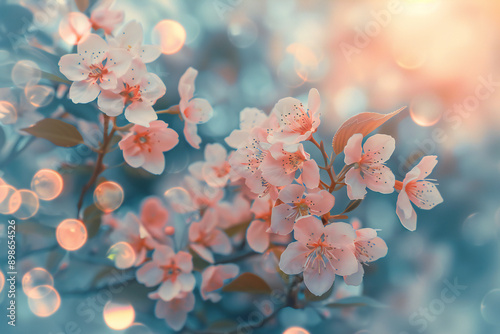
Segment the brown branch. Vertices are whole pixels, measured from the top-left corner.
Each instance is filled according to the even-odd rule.
[[[325,150],[323,141],[320,142],[322,143],[318,143],[312,135],[309,139],[309,141],[315,145],[320,151],[322,154],[324,161],[325,166],[320,168],[327,171],[328,174],[330,179],[330,184],[328,187],[328,191],[331,192],[334,190],[336,184],[335,179],[334,173],[331,160]]]
[[[115,118],[111,118],[113,126],[110,132],[108,134],[110,117],[104,114],[103,135],[103,140],[98,151],[98,155],[92,176],[87,183],[82,189],[77,206],[77,217],[79,217],[85,195],[89,189],[93,186],[96,181],[98,177],[104,170],[103,160],[108,150],[109,145],[113,136],[117,129],[115,122]]]

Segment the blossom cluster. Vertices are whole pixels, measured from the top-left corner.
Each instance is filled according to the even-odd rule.
[[[138,214],[131,211],[106,213],[103,217],[111,244],[125,243],[131,251],[134,260],[116,266],[133,271],[138,282],[151,289],[148,297],[155,302],[155,315],[177,331],[184,327],[190,312],[196,308],[196,301],[216,303],[222,299],[225,286],[247,268],[245,257],[276,256],[276,275],[298,277],[298,290],[318,296],[328,295],[338,275],[349,285],[362,285],[365,265],[386,256],[389,248],[376,229],[347,222],[348,216],[370,192],[385,194],[399,192],[395,205],[396,214],[405,228],[414,232],[417,222],[416,206],[427,211],[443,201],[434,180],[428,178],[437,163],[437,156],[426,156],[399,181],[390,168],[389,160],[396,147],[396,140],[388,134],[369,134],[392,116],[369,113],[354,116],[332,133],[333,153],[329,154],[322,140],[319,144],[315,137],[321,123],[321,100],[319,90],[309,90],[307,104],[291,96],[279,100],[269,112],[253,108],[245,108],[239,113],[240,125],[225,138],[225,143],[204,144],[204,159],[188,166],[186,174],[173,189],[165,189],[166,204],[161,197],[151,196],[143,200]],[[214,111],[208,101],[195,96],[195,81],[199,71],[189,67],[178,82],[179,103],[165,110],[155,110],[155,103],[166,94],[166,86],[159,76],[149,71],[147,65],[160,57],[161,49],[154,45],[143,45],[143,28],[137,21],[128,22],[114,35],[123,18],[123,13],[111,10],[109,2],[104,2],[89,15],[71,15],[64,24],[73,25],[82,20],[84,28],[76,38],[76,53],[60,57],[59,70],[70,82],[68,97],[74,104],[94,104],[102,113],[103,137],[95,151],[98,155],[93,175],[80,197],[79,212],[87,189],[91,187],[104,169],[103,159],[113,144],[121,150],[126,164],[159,175],[165,172],[165,152],[174,148],[179,142],[179,134],[157,115],[177,115],[183,120],[183,137],[193,148],[200,149],[202,142],[196,127],[211,120]],[[343,192],[350,201],[345,210],[336,204]],[[118,127],[117,119],[127,123]],[[323,161],[312,158],[319,153]],[[116,134],[120,139],[113,143]]]

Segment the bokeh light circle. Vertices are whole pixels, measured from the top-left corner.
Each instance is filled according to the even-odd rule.
[[[96,206],[102,211],[106,213],[112,212],[120,207],[123,202],[124,196],[123,190],[121,186],[115,182],[109,181],[105,181],[97,186],[94,192],[94,201]]]
[[[119,242],[111,246],[106,256],[113,261],[114,261],[115,265],[118,269],[126,269],[131,267],[135,264],[136,258],[136,254],[134,250],[131,245],[125,242]]]
[[[80,220],[72,219],[66,219],[59,224],[56,230],[56,238],[60,246],[65,249],[69,251],[74,251],[82,247],[85,243],[87,239],[87,230],[84,224]]]
[[[18,210],[21,205],[22,200],[21,195],[15,188],[9,185],[5,184],[0,186],[0,214],[4,214],[7,215],[12,214]]]
[[[308,331],[303,328],[293,326],[295,327],[290,327],[286,329],[283,333],[284,334],[311,334]]]
[[[16,63],[13,68],[11,73],[11,77],[14,84],[19,87],[25,87],[28,83],[32,85],[36,84],[40,81],[41,77],[41,71],[39,67],[35,62],[27,60],[21,60]]]
[[[40,267],[37,267],[32,269],[25,274],[22,279],[22,287],[23,291],[28,297],[31,296],[37,297],[36,296],[39,292],[34,289],[39,286],[53,286],[54,280],[51,274],[45,269]]]
[[[410,115],[413,121],[417,124],[421,126],[426,127],[434,125],[441,119],[444,108],[442,103],[440,99],[436,96],[432,95],[424,95],[412,99],[410,106]]]
[[[174,54],[181,50],[186,40],[186,31],[182,25],[178,22],[173,20],[162,20],[154,27],[153,32],[153,40],[155,44],[159,44],[161,48],[162,53],[169,55]]]
[[[481,313],[484,320],[493,325],[500,326],[500,316],[499,318],[500,310],[500,289],[494,289],[487,293],[484,297],[481,303]]]
[[[167,190],[164,195],[169,203],[175,211],[181,213],[185,213],[193,211],[194,205],[190,195],[184,188],[180,187],[175,187]]]
[[[46,106],[51,103],[55,95],[55,90],[51,87],[43,85],[33,85],[27,84],[24,90],[27,101],[32,105],[36,107],[42,107]]]
[[[53,286],[47,285],[42,285],[34,288],[32,293],[28,297],[28,304],[30,309],[33,313],[39,317],[46,317],[50,316],[56,312],[60,308],[61,300],[59,294]]]
[[[145,325],[141,323],[134,323],[124,331],[124,334],[152,334],[153,332]]]
[[[6,281],[4,280],[6,279],[1,269],[0,272],[0,295],[2,291]]]
[[[20,196],[21,203],[19,207],[15,212],[14,215],[16,218],[24,220],[32,217],[38,212],[39,208],[39,201],[38,197],[36,193],[30,190],[24,189],[18,191],[18,195]]]
[[[475,246],[481,246],[494,239],[496,234],[491,232],[495,230],[495,221],[493,217],[490,217],[480,212],[478,212],[470,215],[466,218],[462,226],[462,231],[464,239],[471,244]]]
[[[15,107],[9,102],[5,101],[0,101],[0,122],[5,125],[12,124],[16,123],[17,119],[17,111]]]
[[[38,195],[39,199],[46,201],[52,200],[56,198],[61,194],[63,187],[63,180],[60,174],[54,170],[48,169],[40,169],[34,176],[31,183],[31,189]]]
[[[112,329],[117,330],[123,330],[131,326],[135,319],[135,311],[131,304],[120,304],[109,301],[104,305],[103,315],[105,323]]]

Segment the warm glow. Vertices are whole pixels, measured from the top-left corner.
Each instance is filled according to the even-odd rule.
[[[39,200],[37,194],[30,190],[23,189],[18,191],[18,195],[20,196],[21,204],[15,212],[15,217],[19,219],[27,219],[32,217],[38,212],[39,208]]]
[[[59,33],[62,39],[67,43],[71,45],[75,45],[82,39],[88,35],[91,31],[91,23],[85,14],[78,12],[70,12],[66,17],[61,20],[59,27]]]
[[[54,170],[48,169],[42,169],[37,172],[34,176],[31,183],[31,189],[38,195],[39,199],[47,201],[53,200],[61,194],[63,187],[63,180],[60,174]]]
[[[40,291],[35,290],[36,287],[43,286],[53,286],[54,282],[52,275],[45,269],[40,267],[32,269],[25,274],[22,279],[22,288],[25,294],[29,297],[31,296],[36,297]]]
[[[0,269],[0,293],[1,293],[5,284],[5,277],[2,271]]]
[[[439,98],[429,95],[427,96],[422,96],[414,98],[411,102],[410,107],[410,115],[413,121],[417,124],[425,127],[435,125],[440,119],[442,115],[443,111],[443,106]]]
[[[60,308],[61,300],[59,294],[55,289],[55,288],[49,285],[42,285],[33,289],[33,291],[28,297],[28,304],[30,309],[33,313],[39,317],[46,317],[50,316],[56,312]]]
[[[0,185],[0,214],[4,214],[7,215],[12,214],[18,210],[21,205],[22,200],[21,195],[14,187],[4,184],[6,185]]]
[[[6,125],[16,123],[17,119],[17,111],[15,107],[9,102],[5,101],[0,101],[0,122]]]
[[[290,327],[284,331],[283,334],[311,334],[308,331],[300,327]]]
[[[113,261],[114,261],[115,265],[118,269],[125,269],[129,268],[133,266],[136,260],[136,255],[134,249],[128,243],[124,242],[119,242],[111,246],[106,256]]]
[[[127,328],[134,323],[135,315],[135,311],[131,304],[118,304],[110,301],[106,303],[104,308],[103,315],[105,322],[111,329],[118,330],[122,330]]]
[[[94,201],[96,206],[102,211],[108,213],[113,211],[119,208],[123,202],[124,197],[124,193],[122,187],[115,182],[107,181],[102,183],[97,186],[94,192]]]
[[[59,224],[56,230],[56,238],[58,242],[61,247],[67,250],[72,251],[76,250],[82,247],[85,243],[87,239],[87,231],[85,225],[81,221],[74,219],[66,219]]]
[[[183,46],[186,40],[186,31],[182,25],[178,22],[173,20],[161,20],[155,27],[153,31],[153,38],[157,44],[160,44],[162,52],[163,53],[168,55],[177,53]]]

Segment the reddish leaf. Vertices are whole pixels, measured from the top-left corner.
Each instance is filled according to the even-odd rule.
[[[89,5],[89,0],[75,0],[76,5],[78,9],[82,12],[85,12]]]
[[[258,276],[251,273],[247,272],[243,273],[231,282],[222,288],[223,291],[228,292],[244,292],[258,294],[270,294],[272,291],[268,284],[264,280]]]
[[[68,147],[72,147],[84,143],[83,137],[75,126],[72,125],[57,119],[46,118],[27,128],[21,129],[24,131],[36,137],[47,139],[57,146]]]
[[[338,154],[342,152],[350,137],[355,134],[360,133],[365,136],[373,131],[398,113],[407,107],[403,107],[389,114],[382,114],[371,112],[367,112],[361,113],[350,118],[342,124],[336,133],[333,139],[332,144],[334,152]]]

